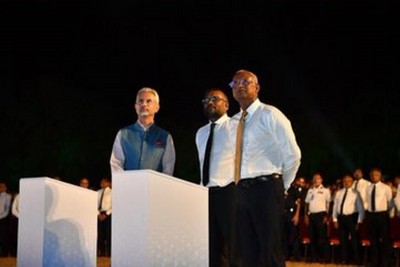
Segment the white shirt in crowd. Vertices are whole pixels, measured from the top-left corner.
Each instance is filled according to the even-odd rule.
[[[305,202],[309,204],[308,212],[312,213],[327,212],[328,210],[329,204],[331,200],[331,194],[329,189],[324,187],[325,186],[321,185],[318,187],[311,187],[308,191],[305,200]]]
[[[400,215],[399,212],[400,214],[400,183],[397,188],[396,196],[395,196],[394,200],[394,204],[397,210],[399,215]]]
[[[112,197],[112,189],[109,187],[108,187],[104,189],[104,194],[102,199],[101,206],[100,205],[100,201],[103,189],[100,189],[96,192],[98,192],[98,203],[101,208],[100,208],[99,212],[104,212],[108,215],[110,215],[112,211],[112,201],[111,203]]]
[[[358,218],[357,222],[360,223],[363,221],[364,215],[364,208],[362,200],[360,195],[358,191],[353,188],[347,189],[347,193],[343,207],[343,213],[341,214],[341,210],[342,202],[346,192],[346,188],[343,188],[336,192],[332,213],[332,218],[334,222],[337,222],[338,215],[351,215],[358,212]]]
[[[0,195],[0,219],[3,219],[7,217],[9,213],[11,204],[11,196],[10,194],[5,192],[1,192]]]
[[[18,218],[19,216],[19,194],[16,194],[13,201],[11,210],[13,215]]]
[[[356,189],[360,194],[364,206],[364,210],[366,210],[368,209],[367,190],[368,186],[372,185],[371,184],[371,182],[363,178],[362,178],[358,180],[354,180],[352,187]]]
[[[375,184],[370,183],[372,184],[367,188],[368,210],[370,212],[377,212],[388,211],[391,207],[391,202],[393,194],[391,189],[390,186],[389,186],[385,184],[380,181]],[[371,206],[371,198],[372,192],[374,185],[376,186],[375,195],[375,211],[372,211]]]

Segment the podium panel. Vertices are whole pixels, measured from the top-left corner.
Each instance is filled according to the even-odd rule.
[[[179,267],[208,267],[208,189],[198,185],[151,170],[137,170],[113,173],[112,203],[113,207],[112,224],[112,266],[125,267],[151,267]]]
[[[20,179],[19,223],[18,232],[18,245],[17,266],[22,267],[37,267],[50,266],[65,267],[72,266],[91,267],[96,266],[97,262],[96,254],[97,236],[97,192],[49,178],[45,177],[40,177],[36,178],[24,178]]]

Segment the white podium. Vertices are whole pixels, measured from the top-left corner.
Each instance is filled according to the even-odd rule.
[[[112,190],[112,254],[111,260],[112,266],[119,267],[164,267],[208,267],[208,189],[198,185],[151,170],[138,170],[113,173]]]
[[[75,266],[86,267],[92,267],[97,265],[96,251],[97,235],[97,192],[49,178],[45,177],[40,177],[36,178],[20,178],[19,226],[18,231],[18,248],[17,263],[18,267],[48,267],[52,266],[63,267]]]

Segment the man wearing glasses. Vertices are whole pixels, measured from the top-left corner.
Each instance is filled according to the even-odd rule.
[[[233,180],[233,168],[234,156],[233,143],[229,134],[229,119],[227,112],[229,107],[228,98],[222,90],[215,88],[207,90],[202,101],[204,113],[209,120],[209,123],[200,128],[196,134],[196,144],[198,152],[201,174],[201,184],[209,188],[209,266],[213,267],[232,266],[237,266],[235,262],[236,260],[234,231],[235,199],[236,189]]]
[[[237,224],[244,267],[264,266],[285,267],[285,258],[282,241],[283,212],[284,208],[284,190],[288,189],[293,180],[300,165],[301,152],[297,144],[290,122],[282,112],[273,106],[262,103],[258,98],[260,87],[257,77],[254,73],[246,70],[240,70],[235,73],[231,84],[233,95],[240,106],[241,111],[232,117],[231,124],[236,131],[235,160],[235,172],[234,176],[238,191]]]

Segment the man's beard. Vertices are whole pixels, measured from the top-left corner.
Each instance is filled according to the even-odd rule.
[[[139,111],[139,116],[144,117],[148,116],[151,114],[147,111],[141,111],[140,113]]]
[[[215,109],[206,109],[204,112],[205,115],[210,119],[216,119],[220,118],[223,114],[217,110]]]

